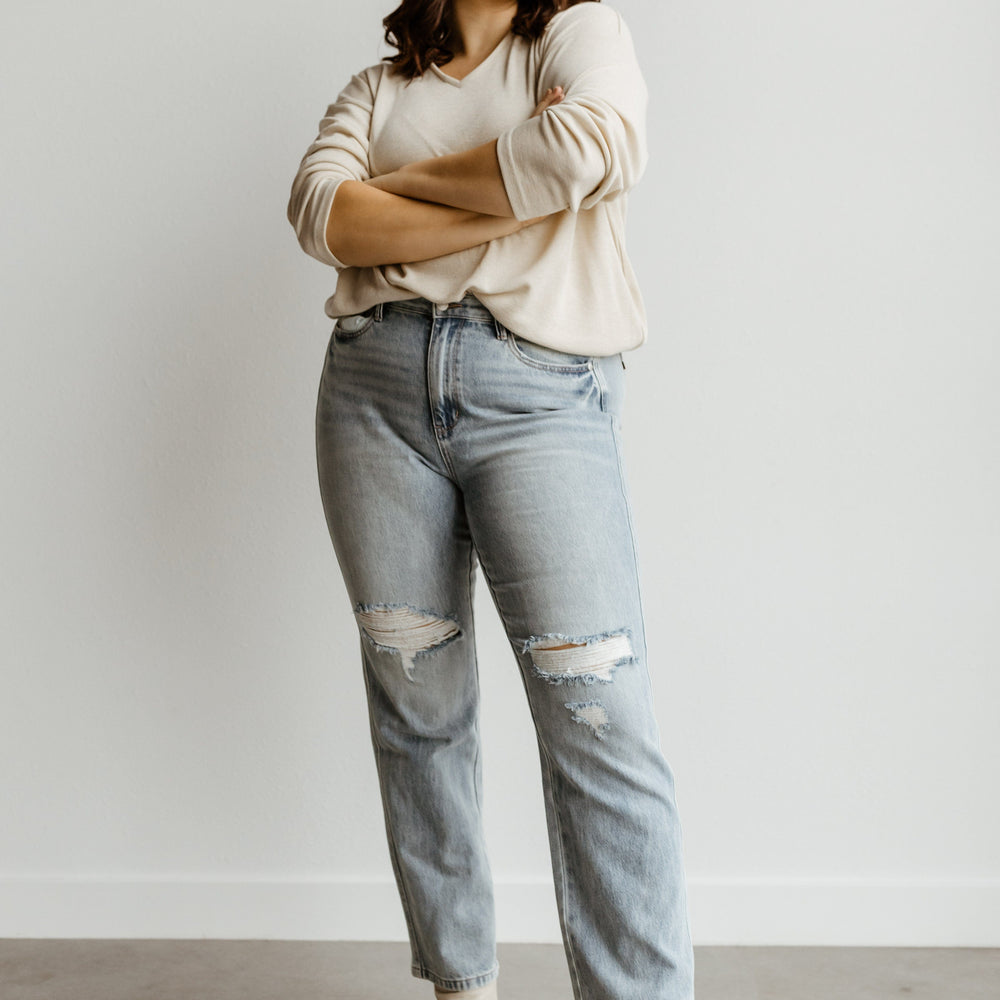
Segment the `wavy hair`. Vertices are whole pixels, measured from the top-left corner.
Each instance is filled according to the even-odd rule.
[[[457,39],[452,20],[452,0],[401,0],[400,5],[383,19],[385,42],[400,51],[396,55],[383,57],[383,61],[393,64],[392,72],[403,75],[409,80],[420,75],[433,63],[442,66],[452,59],[456,54],[452,46]],[[600,0],[518,0],[518,11],[512,21],[511,32],[531,40],[540,37],[549,21],[555,14],[580,2],[600,2]]]

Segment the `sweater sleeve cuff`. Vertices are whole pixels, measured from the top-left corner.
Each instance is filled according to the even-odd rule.
[[[530,193],[522,182],[522,174],[517,168],[514,152],[514,133],[517,129],[510,129],[498,136],[496,151],[501,175],[514,216],[519,222],[550,213],[544,209],[536,210],[537,206],[532,204]]]
[[[322,262],[339,269],[343,269],[348,266],[333,254],[326,241],[326,234],[327,224],[336,192],[342,182],[349,178],[343,177],[336,177],[326,181],[317,193],[317,202],[312,215],[313,231],[310,235],[310,246],[306,248],[311,255]]]

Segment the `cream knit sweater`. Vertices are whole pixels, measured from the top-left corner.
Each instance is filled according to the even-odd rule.
[[[505,327],[525,338],[558,350],[601,356],[632,349],[646,341],[647,327],[643,300],[625,249],[626,192],[640,179],[647,162],[645,122],[648,94],[622,14],[605,3],[583,2],[557,13],[534,43],[509,33],[481,64],[459,82],[436,65],[409,83],[390,72],[390,63],[377,63],[354,75],[321,120],[319,134],[306,151],[293,182],[287,215],[305,252],[337,269],[336,290],[324,305],[330,319],[360,312],[379,302],[423,296],[443,306],[472,291]],[[495,138],[502,178],[516,219],[551,216],[517,232],[465,250],[419,262],[368,267],[346,267],[326,246],[326,226],[336,189],[344,179],[365,180],[417,160],[465,150]],[[529,117],[548,87],[563,86],[564,99],[535,117]]]

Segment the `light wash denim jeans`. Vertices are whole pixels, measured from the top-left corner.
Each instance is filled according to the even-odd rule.
[[[559,917],[575,1000],[692,1000],[694,963],[673,773],[663,755],[652,705],[631,514],[622,460],[621,419],[625,374],[621,355],[590,357],[556,352],[523,339],[503,325],[471,293],[447,308],[422,298],[382,304],[336,322],[325,361],[316,413],[318,471],[325,516],[359,628],[363,669],[390,854],[408,928],[414,975],[449,990],[473,989],[497,977],[493,885],[483,837],[478,682],[472,596],[478,560],[516,657],[535,725]]]

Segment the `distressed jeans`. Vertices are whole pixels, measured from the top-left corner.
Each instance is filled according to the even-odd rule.
[[[478,679],[473,618],[473,590],[478,563],[513,649],[537,735],[550,853],[564,947],[576,1000],[692,1000],[694,963],[673,773],[663,754],[652,702],[631,514],[622,456],[621,421],[625,374],[621,355],[586,357],[543,348],[506,328],[471,294],[447,306],[419,298],[382,304],[336,321],[325,358],[316,411],[318,473],[324,512],[356,620],[389,850],[410,939],[413,974],[447,990],[473,990],[497,977],[493,884],[483,837]]]

